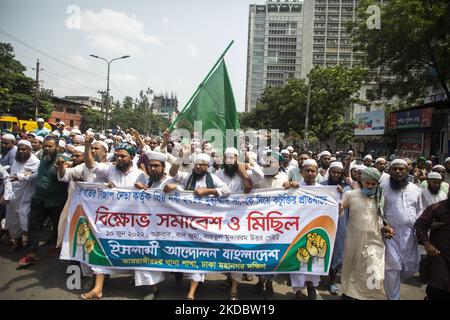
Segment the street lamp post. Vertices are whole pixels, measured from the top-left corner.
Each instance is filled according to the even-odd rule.
[[[106,59],[102,57],[100,57],[96,55],[90,54],[91,57],[103,60],[107,63],[107,82],[106,101],[106,129],[110,128],[109,127],[109,118],[110,102],[110,98],[109,100],[110,94],[109,84],[110,74],[110,65],[113,61],[121,59],[125,59],[130,57],[130,55],[126,55],[121,57],[115,58],[109,61]]]

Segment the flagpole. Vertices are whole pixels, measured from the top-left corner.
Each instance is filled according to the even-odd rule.
[[[174,126],[178,120],[179,116],[183,113],[190,104],[206,81],[214,71],[219,64],[222,60],[227,52],[233,44],[235,40],[232,40],[220,57],[208,73],[207,75],[197,88],[193,95],[190,98],[180,113],[174,120],[171,124],[168,129],[169,131],[173,129]]]

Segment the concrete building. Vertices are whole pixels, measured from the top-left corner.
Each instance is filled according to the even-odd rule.
[[[280,1],[270,0],[263,5],[250,5],[249,20],[247,67],[246,96],[246,104],[245,108],[247,112],[255,108],[257,100],[259,99],[266,86],[278,86],[283,84],[290,78],[300,78],[302,71],[303,16],[303,0]]]
[[[166,92],[166,94],[155,95],[153,98],[152,106],[153,112],[154,114],[159,115],[171,121],[174,113],[178,113],[178,100],[176,96],[173,93],[169,96]]]
[[[102,112],[102,100],[94,97],[86,96],[65,96],[64,99],[76,102],[86,106],[90,107],[94,110]]]

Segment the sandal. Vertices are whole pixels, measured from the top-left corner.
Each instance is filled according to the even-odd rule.
[[[242,276],[242,280],[245,281],[253,281],[253,277],[254,279],[253,275],[249,274],[245,274],[245,272]]]
[[[30,254],[28,254],[28,255],[19,260],[19,264],[21,267],[25,267],[38,263],[38,258],[37,258]]]
[[[334,283],[330,285],[329,290],[330,294],[334,296],[338,295],[340,291],[336,285],[336,283],[335,285]]]
[[[83,300],[98,300],[102,298],[102,295],[99,296],[92,290],[87,293],[83,294],[80,295],[80,299]]]
[[[230,300],[234,301],[239,300],[238,298],[238,294],[236,293],[231,293],[230,298]]]

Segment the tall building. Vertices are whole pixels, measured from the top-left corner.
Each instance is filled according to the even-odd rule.
[[[302,70],[303,15],[303,0],[280,1],[273,0],[269,0],[263,5],[250,5],[249,18],[248,48],[247,67],[246,96],[246,112],[251,111],[255,106],[266,86],[276,86],[284,84],[290,78],[300,78]]]
[[[361,65],[364,57],[363,53],[355,52],[350,35],[347,31],[347,23],[356,20],[356,7],[359,0],[306,0],[304,6],[304,48],[302,78],[306,77],[312,68],[317,65],[327,67],[331,67],[338,64],[350,67]]]
[[[347,23],[356,19],[356,7],[359,0],[272,0],[263,5],[250,5],[249,22],[246,97],[246,111],[252,111],[266,86],[282,85],[291,77],[304,79],[315,65],[330,67],[338,64],[350,67],[363,64],[364,54],[354,50],[351,37],[347,32]],[[361,98],[365,98],[366,87],[361,90]]]

